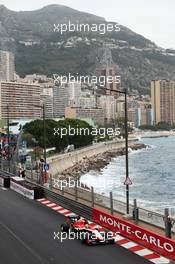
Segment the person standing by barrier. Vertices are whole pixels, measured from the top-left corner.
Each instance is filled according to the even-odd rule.
[[[22,169],[21,175],[23,179],[24,177],[25,179],[25,169]]]

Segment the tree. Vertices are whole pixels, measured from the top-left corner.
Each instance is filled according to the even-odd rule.
[[[55,147],[58,152],[63,150],[67,145],[73,144],[75,148],[77,148],[85,146],[92,144],[94,138],[91,134],[92,127],[86,122],[82,120],[76,119],[68,119],[57,121],[51,119],[47,119],[45,123],[46,123],[46,146],[47,148],[51,147]],[[41,120],[36,120],[26,124],[24,127],[24,136],[30,145],[32,144],[31,142],[31,138],[34,137],[38,142],[38,146],[43,147],[44,138],[43,137],[43,121]],[[57,131],[57,133],[53,132]]]

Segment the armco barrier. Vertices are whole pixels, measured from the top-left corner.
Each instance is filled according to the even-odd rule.
[[[35,184],[28,182],[22,178],[18,177],[11,177],[11,179],[10,188],[15,191],[28,198],[29,199],[36,199],[43,198],[44,194],[42,187],[38,186],[35,185]]]
[[[6,176],[4,176],[0,175],[0,187],[9,188],[10,188],[10,177]]]
[[[47,188],[38,184],[26,180],[22,180],[22,179],[18,177],[13,177],[16,176],[12,174],[7,172],[4,172],[0,170],[1,175],[9,176],[11,179],[11,189],[12,189],[21,194],[29,198],[30,199],[38,199],[44,197],[51,199],[54,201],[59,203],[60,205],[65,207],[65,208],[75,212],[75,213],[80,214],[86,218],[92,219],[92,208],[68,198],[53,192]],[[21,185],[20,185],[18,181],[14,181],[20,179],[26,183]],[[34,190],[34,195],[32,190],[32,189]]]
[[[120,234],[146,247],[170,259],[175,260],[175,241],[171,239],[161,236],[151,231],[149,231],[132,223],[129,222],[118,217],[113,216],[102,211],[98,210],[94,208],[93,211],[93,221],[115,232],[120,232]]]
[[[10,188],[16,192],[17,192],[26,197],[29,199],[34,199],[34,190],[31,190],[23,186],[24,185],[19,184],[19,182],[13,180],[13,178],[12,178],[10,186]]]
[[[74,213],[79,214],[84,217],[90,219],[92,218],[92,208],[86,205],[82,204],[78,202],[63,196],[55,193],[49,190],[48,189],[43,187],[45,197],[51,199],[54,203],[54,201],[60,203],[58,204],[64,207],[69,210],[73,211]]]

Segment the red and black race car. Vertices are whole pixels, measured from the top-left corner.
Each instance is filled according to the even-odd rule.
[[[77,237],[84,243],[88,245],[105,244],[113,244],[116,242],[115,241],[113,233],[114,232],[108,231],[102,227],[96,224],[91,222],[86,219],[76,215],[73,215],[66,217],[66,223],[61,225],[61,231],[63,232],[72,233],[78,233],[78,235]]]

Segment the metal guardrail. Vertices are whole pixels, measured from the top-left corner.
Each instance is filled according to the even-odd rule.
[[[71,211],[76,212],[74,213],[79,214],[84,217],[90,219],[92,219],[92,208],[79,202],[73,200],[69,198],[52,191],[49,189],[36,183],[32,182],[33,185],[40,187],[43,191],[45,197],[52,200],[53,202],[57,202],[60,205]],[[0,175],[11,177],[17,176],[16,175],[9,172],[4,171],[0,170]],[[27,180],[26,181],[30,183],[31,183],[31,181]]]
[[[95,193],[95,189],[93,195],[91,191],[92,190],[90,190],[83,188],[74,188],[74,187],[61,189],[56,186],[54,186],[53,182],[51,185],[52,186],[52,190],[58,193],[63,195],[64,194],[68,196],[73,200],[77,200],[76,199],[85,203],[92,207],[94,206],[98,206],[115,213],[125,214],[126,212],[126,206],[125,202],[113,198],[113,207],[111,210],[111,205],[110,196],[105,196],[101,194]],[[144,208],[142,208],[138,206],[139,210],[139,220],[143,221],[144,222],[163,229],[165,228],[164,215],[160,213],[148,210]],[[129,204],[130,214],[132,214],[134,207],[131,203],[130,206]],[[36,181],[36,178],[34,174],[32,174],[32,179]],[[175,218],[171,215],[171,219],[175,222]],[[175,224],[171,230],[175,231]],[[30,175],[27,176],[30,177]]]
[[[10,172],[5,171],[1,170],[0,171],[0,175],[7,176],[8,177],[12,177],[16,176],[16,175]]]
[[[114,213],[118,213],[125,214],[126,212],[126,205],[124,202],[114,199],[113,200],[113,208],[111,208],[111,204],[110,197],[105,196],[85,189],[79,188],[65,188],[62,190],[51,185],[50,188],[43,187],[46,198],[49,198],[58,203],[65,208],[90,219],[92,215],[92,207],[97,206]],[[152,225],[160,228],[165,229],[164,215],[159,213],[155,212],[139,207],[139,220]],[[27,179],[30,183],[31,180],[36,186],[42,186],[36,183],[36,175],[32,173],[32,177]],[[0,170],[0,174],[2,173],[7,176],[14,176],[14,174]],[[130,206],[130,213],[132,214],[134,207],[131,203]],[[173,225],[172,231],[175,232],[175,225]],[[175,218],[171,217],[174,224],[175,222]],[[27,176],[30,177],[30,175]]]
[[[76,213],[77,214],[82,214],[80,215],[86,218],[91,219],[92,219],[92,208],[79,202],[73,200],[49,190],[47,188],[43,188],[44,190],[44,194],[46,198],[51,198],[53,202],[54,201],[59,203],[59,204],[67,209],[72,211]]]
[[[164,229],[165,228],[164,215],[160,213],[148,210],[138,206],[139,210],[139,220],[140,220],[146,223],[159,227]],[[114,212],[118,212],[124,214],[126,213],[126,206],[125,202],[118,200],[117,201],[114,197],[113,202],[113,206]],[[110,206],[110,198],[106,196],[100,194],[96,194],[96,198],[97,196],[98,198],[95,203],[96,204],[100,206],[103,206],[103,204],[106,209],[106,206],[109,210]],[[131,203],[130,206],[130,212],[131,214],[134,209],[134,207]],[[174,217],[170,217],[173,219],[171,220],[175,220]],[[174,226],[173,229],[174,231]]]

